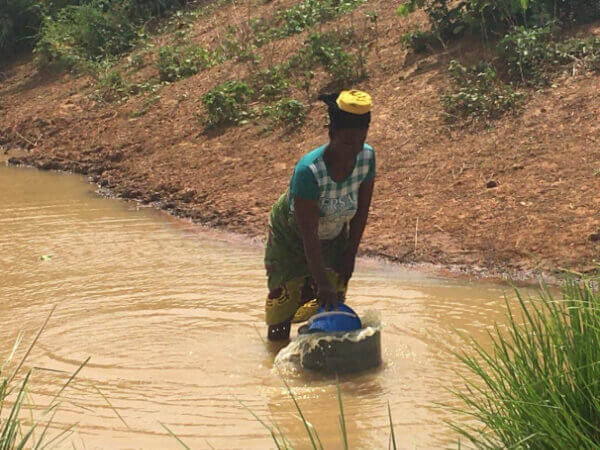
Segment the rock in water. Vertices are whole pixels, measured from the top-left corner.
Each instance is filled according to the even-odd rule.
[[[335,333],[319,334],[310,345],[301,346],[301,364],[303,368],[330,373],[350,373],[378,367],[381,363],[381,332],[378,328],[373,334],[366,334],[358,339],[353,339],[353,334],[358,335],[365,329],[347,333]]]

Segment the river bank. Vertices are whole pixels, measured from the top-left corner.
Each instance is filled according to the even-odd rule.
[[[96,193],[106,198],[120,199],[137,203],[141,206],[153,208],[180,219],[188,220],[198,225],[212,229],[229,231],[231,239],[238,237],[247,244],[263,245],[265,240],[263,235],[244,232],[232,222],[221,221],[218,215],[202,214],[196,210],[195,205],[191,205],[183,199],[169,192],[143,192],[128,183],[119,183],[110,186],[96,175],[91,175],[81,166],[73,161],[41,160],[34,160],[20,152],[8,152],[0,157],[0,162],[16,167],[28,167],[34,170],[63,172],[86,175],[89,182],[95,185]],[[407,258],[403,259],[380,253],[375,250],[361,251],[359,256],[377,262],[378,261],[425,274],[450,278],[492,281],[515,281],[522,285],[537,285],[541,279],[550,284],[557,284],[561,278],[558,271],[529,270],[522,268],[512,268],[462,264],[460,263],[444,264],[437,262],[411,261]]]
[[[448,60],[478,57],[476,48],[469,41],[418,59],[400,48],[399,39],[414,23],[399,23],[393,14],[380,14],[376,56],[368,60],[369,78],[359,84],[374,97],[375,107],[368,141],[377,153],[377,181],[371,214],[361,249],[362,254],[408,265],[428,265],[474,276],[526,279],[556,274],[565,268],[588,273],[597,270],[600,254],[600,146],[597,139],[600,134],[600,76],[587,74],[565,75],[546,88],[532,92],[519,116],[508,115],[490,125],[450,125],[444,121],[439,98],[448,85]],[[308,100],[305,124],[292,130],[278,129],[266,130],[252,121],[217,131],[206,130],[201,123],[202,106],[199,99],[214,85],[252,68],[233,59],[173,83],[161,84],[153,97],[133,96],[121,102],[107,103],[97,99],[94,80],[87,76],[38,73],[30,57],[12,62],[3,74],[0,89],[0,147],[10,158],[10,163],[85,174],[107,194],[152,205],[195,222],[254,237],[265,236],[270,206],[285,191],[295,164],[302,155],[327,141],[325,108],[312,97]],[[194,38],[208,46],[236,13],[235,5],[224,5],[215,16],[200,17],[193,25]],[[300,46],[306,36],[299,33],[261,49],[263,60],[271,54],[283,55]],[[147,60],[134,76],[143,80],[156,78],[155,62]],[[347,26],[350,17],[333,20],[331,26]],[[159,47],[170,36],[157,36],[152,42]],[[364,5],[357,9],[356,16],[366,14],[372,6]],[[382,11],[396,7],[381,3]]]

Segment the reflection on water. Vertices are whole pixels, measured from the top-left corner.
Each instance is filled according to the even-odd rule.
[[[307,448],[304,428],[277,373],[272,370],[276,346],[264,343],[263,304],[266,291],[261,249],[227,235],[206,231],[150,209],[138,209],[135,205],[100,198],[79,177],[0,167],[0,357],[7,355],[20,329],[31,339],[53,305],[58,305],[54,315],[30,359],[31,365],[71,372],[89,355],[91,360],[67,391],[57,418],[60,427],[79,422],[74,446],[92,448],[179,448],[158,423],[164,423],[192,448],[255,449],[273,448],[266,430],[239,404],[239,399],[260,416],[274,420],[296,448]],[[372,308],[381,312],[384,324],[382,337],[384,366],[377,370],[340,379],[351,448],[388,448],[387,404],[389,400],[401,448],[433,448],[451,442],[452,436],[442,421],[449,416],[433,404],[451,400],[444,388],[455,386],[457,365],[448,351],[461,349],[455,328],[484,341],[486,328],[502,317],[504,288],[493,285],[468,285],[430,277],[371,262],[362,262],[350,286],[348,301],[359,313]],[[308,419],[316,426],[325,448],[341,448],[335,382],[331,377],[294,370],[285,374]],[[34,398],[42,405],[69,376],[57,372],[37,371],[33,379]],[[122,423],[93,386],[100,388],[118,409],[128,426]]]

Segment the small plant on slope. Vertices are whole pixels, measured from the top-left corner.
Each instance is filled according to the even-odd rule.
[[[184,47],[164,46],[158,52],[157,67],[161,81],[165,81],[172,82],[182,78],[186,78],[221,62],[222,59],[218,52],[208,50],[196,45],[192,45]]]
[[[274,126],[283,125],[289,128],[297,128],[302,126],[306,117],[306,108],[304,104],[297,100],[289,98],[283,98],[275,103],[264,108],[264,112],[267,117],[270,118]]]
[[[211,128],[238,123],[244,118],[248,116],[246,105],[253,96],[254,92],[244,81],[233,80],[224,83],[217,86],[203,96],[202,100],[207,112],[206,125]]]
[[[360,59],[356,54],[352,54],[345,51],[342,46],[344,38],[332,32],[326,33],[314,33],[310,35],[306,42],[304,51],[310,61],[318,62],[331,76],[333,81],[340,86],[346,86],[365,77],[366,73],[364,71],[365,61]]]
[[[450,62],[449,72],[453,81],[453,90],[444,94],[442,98],[442,104],[447,115],[448,119],[469,118],[476,120],[492,120],[500,117],[509,111],[515,111],[522,105],[523,95],[515,90],[512,86],[501,81],[498,77],[495,68],[488,63],[484,62],[469,68],[464,67],[458,62],[454,60]]]

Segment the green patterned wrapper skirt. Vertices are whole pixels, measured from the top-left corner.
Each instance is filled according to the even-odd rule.
[[[265,253],[265,266],[267,271],[269,294],[266,304],[265,317],[267,325],[273,325],[281,323],[291,318],[295,322],[306,320],[310,314],[306,311],[298,311],[300,307],[315,298],[315,289],[305,256],[303,244],[298,228],[295,216],[291,210],[287,192],[272,206],[269,223],[269,230]],[[346,226],[338,237],[332,240],[321,241],[322,252],[327,274],[334,288],[339,292],[345,293],[346,286],[333,269],[341,259],[348,245]],[[316,302],[311,302],[310,307],[310,312],[316,310]]]

